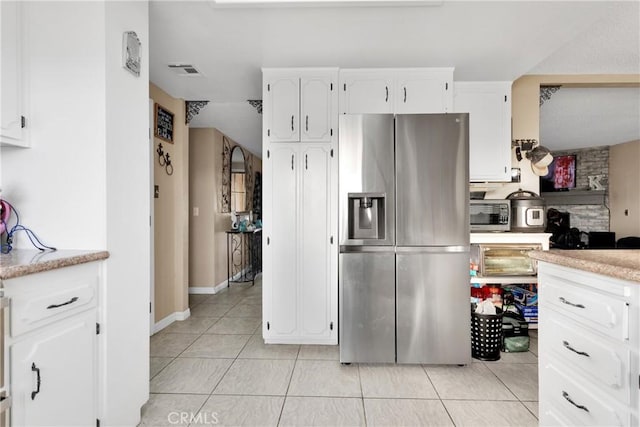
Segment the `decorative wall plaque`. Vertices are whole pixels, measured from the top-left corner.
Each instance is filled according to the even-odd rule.
[[[141,65],[141,43],[136,33],[132,31],[123,32],[123,67],[137,77],[140,77]]]

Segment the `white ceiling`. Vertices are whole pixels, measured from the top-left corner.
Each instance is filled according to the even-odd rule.
[[[175,97],[191,100],[208,100],[212,102],[191,121],[191,127],[215,127],[257,154],[261,153],[261,117],[246,99],[262,99],[260,67],[326,66],[351,67],[410,67],[455,66],[455,80],[514,80],[525,74],[543,74],[640,73],[640,3],[636,1],[617,2],[611,1],[530,1],[466,2],[445,0],[442,6],[420,7],[319,7],[219,8],[206,1],[150,1],[150,80]],[[193,64],[203,75],[199,77],[180,77],[166,66],[177,62]]]
[[[640,88],[584,88],[562,87],[548,99],[540,108],[540,143],[553,151],[590,147],[614,145],[634,140],[640,140]]]

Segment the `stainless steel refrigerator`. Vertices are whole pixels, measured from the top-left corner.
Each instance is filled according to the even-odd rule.
[[[340,295],[340,362],[456,364],[471,363],[469,299],[468,114],[391,115],[387,114],[340,116],[339,189],[340,231],[339,279]]]

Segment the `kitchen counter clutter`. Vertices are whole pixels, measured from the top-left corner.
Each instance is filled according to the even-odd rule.
[[[15,278],[27,275],[85,263],[107,259],[110,254],[106,251],[70,250],[47,251],[14,249],[8,254],[0,254],[0,280]]]
[[[628,250],[618,249],[616,250],[563,250],[535,251],[530,253],[531,257],[538,260],[599,274],[625,280],[640,282],[640,250]]]
[[[602,425],[631,426],[638,425],[640,418],[640,398],[638,386],[640,369],[640,250],[553,250],[530,252],[530,256],[538,261],[539,352],[539,419],[541,425]]]

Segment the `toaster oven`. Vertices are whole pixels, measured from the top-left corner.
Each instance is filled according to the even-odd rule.
[[[536,261],[528,256],[528,252],[536,250],[542,250],[542,244],[480,244],[476,245],[471,245],[471,259],[479,266],[478,275],[482,277],[503,276],[533,276],[537,275],[537,265]]]

